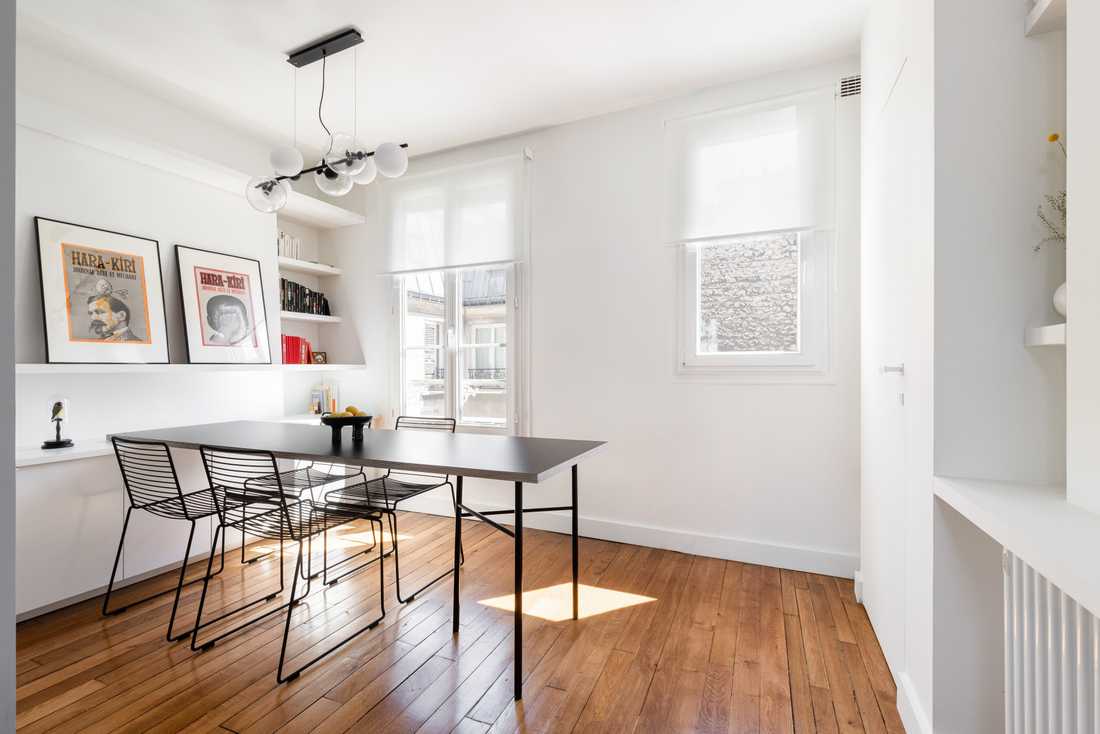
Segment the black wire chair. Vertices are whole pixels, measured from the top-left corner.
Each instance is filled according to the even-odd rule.
[[[219,506],[213,490],[209,488],[187,493],[182,490],[170,451],[165,443],[112,438],[112,442],[129,502],[114,563],[102,606],[103,616],[118,614],[133,606],[174,591],[175,595],[166,637],[170,642],[180,640],[191,634],[191,630],[175,635],[173,631],[181,593],[184,587],[204,580],[201,576],[185,582],[186,570],[198,521],[218,514]],[[147,596],[110,610],[110,603],[131,515],[134,510],[141,510],[160,517],[191,522],[191,526],[176,586]],[[225,547],[223,538],[219,568],[215,575],[224,569]],[[211,551],[211,564],[217,544]]]
[[[341,509],[369,508],[386,514],[390,530],[391,549],[385,555],[392,553],[394,558],[397,600],[401,603],[410,602],[424,590],[453,573],[452,567],[407,596],[402,596],[400,574],[397,523],[397,507],[399,503],[432,490],[446,486],[450,488],[456,517],[459,512],[454,488],[449,475],[389,470],[383,476],[364,483],[332,490],[326,493],[323,500],[326,506]],[[455,432],[457,420],[450,418],[399,416],[395,424],[395,430],[426,430]],[[372,560],[344,572],[329,581],[328,570],[349,562],[358,556],[357,554],[333,564],[328,564],[327,537],[324,533],[324,546],[323,583],[330,586],[376,562]],[[460,565],[464,564],[464,550],[459,546]]]
[[[275,457],[272,453],[201,445],[200,453],[210,483],[217,497],[224,499],[213,541],[216,548],[219,535],[235,528],[254,537],[279,541],[281,550],[284,541],[297,543],[298,552],[288,601],[204,641],[199,641],[200,631],[260,603],[272,600],[284,589],[280,549],[280,591],[268,594],[204,621],[202,617],[213,567],[212,556],[209,562],[192,634],[191,649],[197,651],[210,649],[219,641],[285,609],[286,617],[277,673],[277,683],[282,683],[297,678],[301,672],[359,635],[375,627],[385,616],[382,544],[378,543],[380,616],[345,639],[284,676],[284,664],[293,608],[310,594],[312,558],[306,544],[317,534],[357,520],[367,520],[381,532],[381,515],[377,510],[366,508],[332,508],[305,497],[293,487],[284,487]],[[299,577],[305,582],[305,592],[298,596]],[[255,501],[258,492],[267,497],[262,505]],[[310,568],[303,569],[303,556]]]

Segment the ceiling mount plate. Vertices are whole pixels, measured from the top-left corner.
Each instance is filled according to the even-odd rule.
[[[363,43],[363,39],[359,31],[353,28],[348,28],[337,33],[318,40],[289,53],[287,60],[293,66],[300,68],[326,57],[330,57],[339,52]]]

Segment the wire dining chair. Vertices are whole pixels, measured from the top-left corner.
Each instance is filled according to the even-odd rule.
[[[113,438],[112,443],[129,503],[125,515],[118,547],[102,606],[103,616],[118,614],[131,607],[174,591],[175,595],[166,636],[169,642],[182,639],[191,634],[191,630],[175,635],[173,631],[181,593],[184,587],[204,580],[201,576],[185,582],[186,571],[198,521],[218,515],[219,509],[218,502],[212,489],[208,488],[186,493],[182,490],[169,447],[165,443]],[[180,568],[178,581],[175,587],[157,592],[114,609],[110,609],[110,603],[131,517],[133,510],[141,510],[160,517],[190,522],[190,529]],[[223,538],[219,568],[215,575],[224,569],[225,549]],[[216,544],[211,552],[211,564],[216,550]]]
[[[381,514],[372,508],[331,508],[283,484],[275,456],[271,452],[200,445],[200,454],[215,496],[225,499],[213,540],[213,548],[228,530],[234,529],[260,539],[294,543],[298,549],[288,600],[280,605],[201,642],[199,638],[200,631],[260,603],[272,600],[284,589],[280,567],[280,592],[268,593],[204,621],[202,617],[208,594],[209,581],[214,577],[212,556],[209,560],[192,635],[191,648],[196,651],[210,649],[219,641],[285,609],[286,616],[276,678],[280,684],[298,677],[301,672],[359,635],[375,627],[385,616],[382,544],[378,542],[380,616],[291,672],[283,674],[293,609],[310,594],[312,558],[307,546],[314,535],[357,520],[367,520],[381,532]],[[265,505],[237,503],[247,497],[255,497],[259,491],[267,497]],[[299,578],[305,583],[305,592],[298,596]]]
[[[390,469],[382,476],[363,483],[332,490],[323,495],[326,506],[337,508],[371,508],[386,514],[390,531],[391,549],[385,555],[392,553],[394,558],[397,600],[401,603],[407,603],[429,587],[453,573],[452,567],[407,596],[402,596],[398,546],[397,509],[399,503],[433,490],[449,486],[456,517],[459,512],[454,488],[449,475]],[[395,430],[421,430],[455,432],[457,420],[450,418],[399,416],[395,424]],[[332,579],[328,579],[329,570],[352,560],[358,556],[349,557],[330,565],[327,560],[327,532],[324,536],[324,551],[323,582],[329,586],[375,562],[372,560],[344,572]],[[464,550],[459,546],[460,565],[464,563]]]

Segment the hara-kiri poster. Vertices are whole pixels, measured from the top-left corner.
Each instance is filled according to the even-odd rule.
[[[180,245],[176,245],[189,357],[191,363],[270,363],[270,351],[259,261]]]
[[[38,242],[47,361],[57,363],[167,363],[169,359],[158,243],[151,239],[37,217],[35,221]]]

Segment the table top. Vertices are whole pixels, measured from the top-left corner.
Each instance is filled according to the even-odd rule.
[[[173,447],[196,449],[201,445],[268,451],[280,458],[456,475],[518,482],[537,483],[578,462],[601,448],[606,442],[596,441],[508,436],[413,430],[367,430],[362,444],[353,444],[349,431],[345,431],[340,443],[334,445],[329,427],[254,421],[234,421],[111,434],[119,438],[158,441]]]

